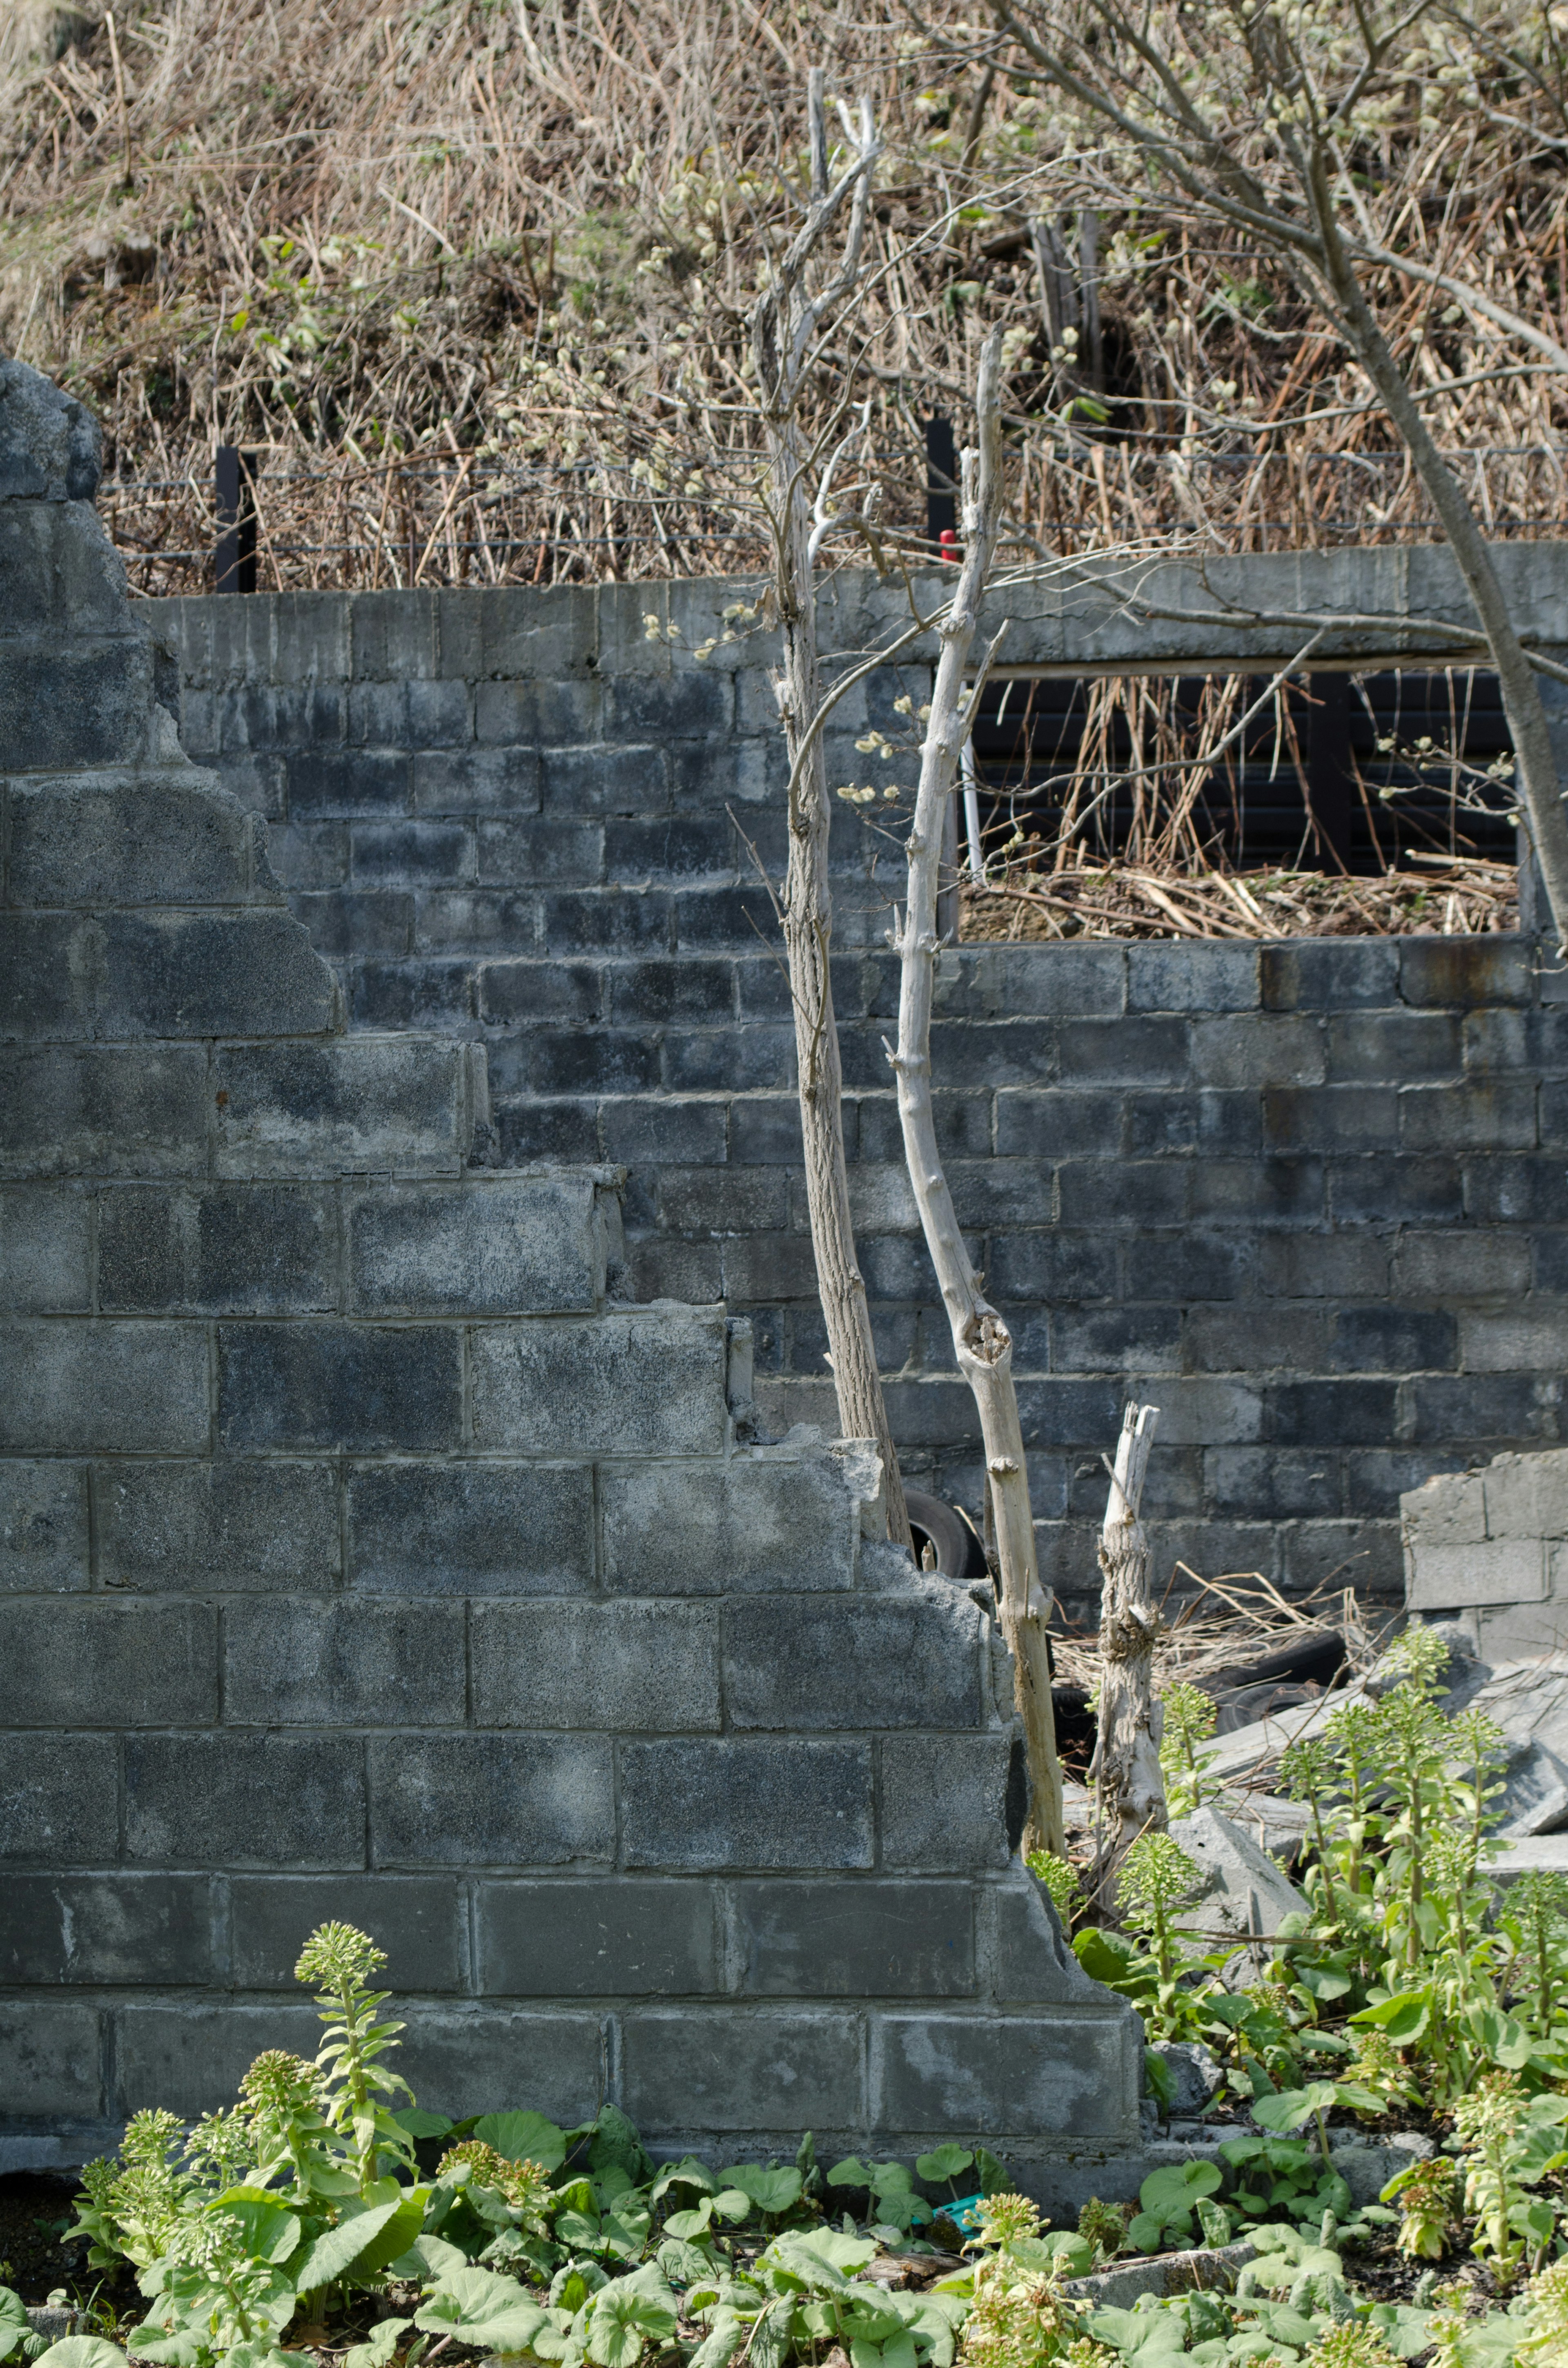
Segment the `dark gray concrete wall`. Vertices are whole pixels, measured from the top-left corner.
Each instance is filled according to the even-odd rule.
[[[1092,1614],[1105,1451],[1130,1388],[1163,1407],[1148,1495],[1161,1572],[1261,1569],[1295,1592],[1326,1578],[1397,1595],[1399,1491],[1500,1449],[1557,1439],[1568,1278],[1568,1016],[1563,978],[1531,939],[972,949],[942,957],[934,1044],[939,1119],[960,1215],[1014,1330],[1044,1565],[1079,1617]],[[763,635],[691,654],[721,632],[728,586],[193,600],[158,611],[183,682],[185,734],[242,797],[266,814],[294,910],[340,976],[354,1029],[423,1029],[488,1048],[494,1162],[626,1161],[628,1247],[635,1289],[744,1311],[755,1328],[758,1396],[772,1422],[834,1422],[801,1184],[791,1026],[772,914],[753,859],[781,868],[783,765]],[[843,804],[835,817],[838,995],[856,1213],[896,1435],[910,1474],[978,1509],[981,1466],[971,1398],[955,1375],[906,1180],[882,1041],[895,1022],[894,965],[881,942],[901,880],[896,846]],[[1235,563],[1218,589],[1256,606],[1459,612],[1446,552],[1378,551]],[[1201,624],[1141,625],[1088,579],[1020,601],[1005,650],[1016,664],[1195,660],[1255,645]],[[830,783],[900,778],[855,744],[926,681],[915,664],[882,671],[849,694],[828,734]],[[840,652],[867,648],[899,621],[888,597],[848,577],[824,609],[824,639]],[[1540,631],[1563,632],[1563,552],[1536,545],[1505,552]],[[1207,610],[1214,589],[1177,574],[1169,604]]]
[[[886,1544],[876,1457],[805,1434],[757,1447],[748,1327],[720,1306],[625,1301],[619,1167],[554,1161],[524,1176],[486,1166],[486,1052],[448,1031],[347,1032],[340,985],[285,904],[255,814],[185,757],[153,694],[159,669],[92,507],[92,423],[30,370],[0,364],[0,2165],[84,2158],[136,2107],[216,2108],[264,2046],[313,2051],[320,2027],[290,1977],[311,1926],[347,1916],[382,1941],[408,2029],[401,2065],[425,2103],[455,2113],[525,2104],[574,2123],[614,2098],[664,2146],[793,2148],[804,2125],[848,2149],[982,2135],[1050,2193],[1135,2180],[1141,2027],[1083,1974],[1016,1850],[1024,1806],[1008,1668],[987,1611]]]

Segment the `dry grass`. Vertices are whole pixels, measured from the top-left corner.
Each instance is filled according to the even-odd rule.
[[[1012,511],[1021,548],[1074,549],[1177,528],[1229,548],[1430,533],[1426,502],[1360,384],[1292,292],[1243,250],[1143,210],[1100,216],[1103,432],[1083,409],[1091,373],[1053,349],[1026,218],[1072,201],[1083,174],[1055,153],[1051,108],[1013,91],[954,6],[924,12],[925,40],[895,0],[848,7],[718,0],[131,0],[117,12],[119,70],[100,0],[72,8],[13,0],[0,48],[0,341],[83,391],[105,415],[114,473],[142,489],[114,500],[114,525],[142,590],[192,589],[207,573],[212,446],[235,441],[262,455],[262,584],[494,582],[736,571],[761,555],[750,514],[744,316],[767,252],[796,208],[804,67],[825,57],[840,87],[870,89],[888,141],[876,204],[877,291],[828,358],[820,416],[861,387],[872,394],[869,460],[895,532],[924,532],[923,412],[962,409],[979,340],[994,320],[1011,326]],[[1440,254],[1537,319],[1566,325],[1564,176],[1524,94],[1506,122],[1428,120],[1412,92],[1410,120],[1386,131],[1378,216],[1422,254]],[[1462,451],[1481,511],[1499,532],[1560,531],[1568,518],[1557,381],[1529,372],[1443,393],[1429,406],[1444,442]],[[1428,290],[1381,290],[1397,346],[1422,383],[1465,380],[1511,348],[1447,317]]]
[[[1152,869],[1113,860],[1088,870],[1018,871],[991,887],[961,891],[962,941],[1192,938],[1258,940],[1301,937],[1487,933],[1517,929],[1517,867],[1478,859],[1432,857],[1414,868],[1367,877],[1345,877],[1314,871],[1285,870],[1233,872],[1220,868]]]

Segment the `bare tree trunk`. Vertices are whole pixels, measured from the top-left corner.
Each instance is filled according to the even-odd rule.
[[[892,1061],[909,1175],[950,1326],[955,1358],[973,1393],[982,1428],[1001,1581],[1001,1622],[1014,1661],[1017,1707],[1024,1727],[1033,1801],[1028,1844],[1066,1856],[1061,1780],[1055,1745],[1047,1624],[1051,1606],[1039,1581],[1026,1459],[1011,1367],[1012,1343],[1006,1325],[983,1295],[967,1256],[937,1147],[931,1087],[930,1043],[941,848],[970,712],[991,657],[986,651],[967,705],[962,694],[980,600],[994,556],[1001,508],[1000,332],[994,332],[983,349],[977,400],[979,451],[962,454],[964,557],[950,612],[944,622],[915,807],[907,843],[908,889],[903,929],[893,939],[901,956],[899,1041]]]
[[[1537,677],[1517,637],[1482,527],[1448,466],[1360,286],[1338,228],[1325,163],[1320,154],[1305,177],[1324,249],[1324,269],[1335,306],[1358,359],[1368,373],[1434,503],[1477,614],[1495,669],[1517,764],[1520,789],[1561,953],[1568,953],[1568,816]]]
[[[1140,1518],[1141,1499],[1158,1409],[1127,1403],[1117,1451],[1098,1554],[1103,1581],[1100,1638],[1102,1674],[1096,1748],[1092,1772],[1096,1787],[1097,1886],[1103,1903],[1111,1903],[1117,1868],[1127,1849],[1144,1830],[1165,1830],[1167,1813],[1152,1687],[1153,1657],[1159,1622],[1150,1590],[1150,1549]]]
[[[849,1205],[842,1115],[842,1073],[830,971],[832,913],[828,864],[830,814],[822,734],[815,734],[801,763],[801,745],[822,700],[803,459],[791,419],[770,430],[773,491],[781,530],[778,585],[784,662],[778,692],[791,762],[788,864],[783,900],[783,926],[794,1019],[809,1218],[842,1434],[876,1440],[884,1466],[890,1537],[908,1547],[912,1541],[899,1464],[885,1409],[865,1286],[858,1263]]]
[[[783,667],[776,686],[791,762],[783,926],[794,1016],[809,1218],[842,1433],[877,1441],[885,1472],[889,1535],[908,1548],[912,1541],[898,1461],[886,1414],[863,1280],[858,1269],[850,1216],[842,1117],[842,1076],[830,973],[832,913],[828,870],[830,816],[822,736],[814,727],[823,703],[815,621],[812,529],[797,402],[813,336],[824,315],[853,290],[858,279],[871,173],[880,151],[868,104],[862,101],[852,164],[835,186],[829,187],[824,73],[818,68],[809,77],[812,203],[805,222],[758,302],[753,320],[753,349],[769,463],[775,586],[783,645]],[[851,217],[839,265],[822,291],[810,295],[806,277],[812,258],[846,199],[851,199]]]

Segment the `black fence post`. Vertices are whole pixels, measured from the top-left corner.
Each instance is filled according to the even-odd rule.
[[[254,593],[256,589],[256,550],[257,537],[254,479],[255,454],[222,444],[216,450],[216,514],[219,532],[215,549],[216,590],[221,593]]]
[[[948,556],[952,546],[944,543],[943,537],[956,538],[957,515],[956,494],[958,461],[954,431],[951,421],[941,415],[932,415],[926,423],[927,539],[936,553]]]
[[[1315,704],[1308,709],[1307,750],[1307,787],[1309,809],[1325,871],[1336,865],[1344,873],[1350,873],[1356,796],[1350,748],[1350,677],[1344,671],[1309,673],[1306,685]]]

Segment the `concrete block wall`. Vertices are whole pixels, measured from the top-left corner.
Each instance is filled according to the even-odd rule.
[[[748,1326],[721,1304],[626,1300],[619,1166],[489,1167],[485,1048],[449,1031],[347,1032],[341,986],[284,902],[256,814],[185,757],[153,695],[164,676],[93,510],[92,423],[45,381],[0,365],[0,1618],[7,1647],[0,1738],[0,2164],[81,2159],[137,2106],[216,2107],[263,2046],[313,2047],[318,2029],[291,1969],[312,1924],[347,1915],[382,1941],[408,2028],[402,2065],[424,2102],[455,2112],[529,2104],[569,2123],[616,2099],[660,2146],[793,2147],[804,2125],[849,2148],[982,2135],[1046,2189],[1112,2180],[1137,2134],[1142,2057],[1136,2018],[1082,1975],[1016,1849],[1026,1806],[1007,1668],[988,1612],[879,1537],[880,1469],[863,1445],[756,1444]]]
[[[1329,1577],[1394,1602],[1400,1593],[1399,1495],[1434,1472],[1559,1437],[1568,1271],[1568,1011],[1562,974],[1531,938],[971,948],[943,955],[933,1043],[939,1120],[960,1217],[1014,1329],[1043,1564],[1076,1618],[1094,1617],[1105,1452],[1130,1389],[1163,1408],[1147,1497],[1160,1573],[1260,1569],[1297,1594]],[[489,1052],[492,1160],[504,1170],[551,1158],[629,1164],[626,1224],[632,1289],[743,1311],[754,1325],[757,1398],[770,1425],[834,1421],[801,1187],[790,1012],[759,861],[776,877],[783,862],[783,765],[764,635],[723,644],[696,662],[734,586],[688,586],[184,600],[158,611],[189,743],[272,825],[272,847],[296,913],[341,979],[352,1029],[424,1029]],[[906,1180],[882,1042],[897,1012],[893,964],[881,939],[902,882],[895,844],[846,804],[835,818],[835,971],[855,1210],[895,1434],[911,1476],[979,1510],[982,1466],[971,1399],[956,1375]],[[1258,562],[1271,581],[1233,586],[1244,606],[1442,604],[1445,553],[1367,553]],[[1048,587],[1007,634],[1013,664],[1160,660],[1153,632]],[[926,688],[920,649],[854,689],[827,734],[830,783],[889,774],[855,743]],[[824,643],[861,652],[902,621],[872,584],[844,577],[823,610]],[[1549,635],[1561,630],[1562,554],[1534,546],[1527,597]],[[1174,655],[1199,664],[1210,628],[1169,626]]]

